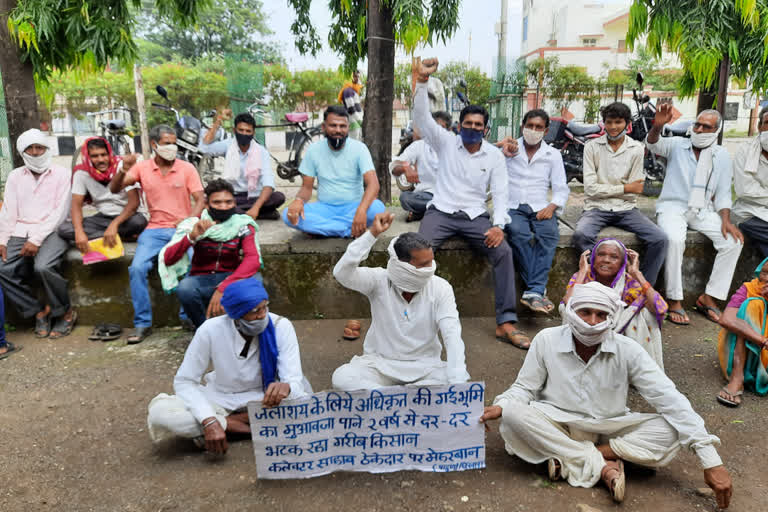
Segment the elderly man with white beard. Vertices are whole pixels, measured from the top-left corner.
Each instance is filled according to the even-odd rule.
[[[395,214],[383,213],[376,216],[370,228],[358,239],[350,243],[345,253],[336,265],[333,272],[340,284],[365,295],[370,300],[372,321],[364,342],[364,353],[338,368],[332,376],[333,388],[347,391],[408,384],[430,385],[466,382],[470,379],[466,369],[461,329],[453,289],[447,281],[434,275],[436,266],[430,242],[417,233],[405,233],[393,239],[388,248],[390,258],[386,268],[364,268],[359,266],[368,256],[378,237],[391,226]],[[439,330],[445,347],[447,361],[441,361],[441,344],[438,337]]]
[[[682,446],[694,450],[704,470],[704,481],[714,490],[719,507],[727,508],[732,491],[731,479],[715,448],[720,440],[707,432],[703,420],[643,348],[631,339],[612,331],[612,326],[620,311],[620,297],[613,290],[596,282],[576,286],[566,308],[566,325],[541,330],[535,338],[514,384],[485,409],[481,422],[501,418],[500,430],[507,452],[533,464],[548,462],[549,477],[554,480],[564,478],[571,486],[592,487],[602,479],[616,502],[623,502],[626,484],[623,461],[653,468],[665,466],[671,462]],[[633,385],[657,413],[635,413],[627,409],[627,391]]]

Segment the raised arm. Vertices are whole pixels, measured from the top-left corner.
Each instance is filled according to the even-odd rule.
[[[672,119],[672,105],[669,103],[665,103],[658,106],[653,122],[652,126],[646,138],[646,147],[655,153],[666,158],[669,156],[672,145],[672,138],[668,137],[665,138],[660,136],[664,125],[668,124]]]
[[[430,75],[437,71],[438,63],[437,59],[427,59],[420,62],[419,66],[412,71],[414,77],[415,85],[413,100],[413,115],[414,127],[418,129],[422,137],[435,151],[439,153],[444,144],[449,143],[455,140],[455,136],[441,127],[432,117],[430,110],[427,83]]]
[[[124,188],[135,184],[140,181],[135,173],[130,173],[131,170],[136,163],[137,159],[136,154],[129,154],[122,157],[122,165],[119,165],[115,174],[109,184],[109,189],[111,193],[115,194],[119,192]]]

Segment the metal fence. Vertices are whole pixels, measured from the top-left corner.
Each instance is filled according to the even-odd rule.
[[[488,138],[493,141],[500,140],[507,136],[519,136],[523,107],[523,95],[526,86],[525,77],[525,63],[516,59],[510,59],[506,61],[496,61],[496,74],[492,81],[489,101],[491,124],[490,132]]]
[[[252,107],[251,112],[256,120],[257,124],[270,124],[271,115],[255,103],[262,99],[264,83],[264,69],[262,64],[251,61],[249,56],[245,54],[226,54],[225,59],[225,74],[227,81],[227,91],[230,98],[230,106],[235,116],[239,113],[248,111]],[[265,129],[257,129],[255,133],[255,139],[265,146]]]

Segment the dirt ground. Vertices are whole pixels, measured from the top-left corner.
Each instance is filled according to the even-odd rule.
[[[629,470],[627,499],[621,507],[611,503],[605,488],[579,489],[546,481],[546,468],[529,465],[505,454],[496,426],[487,435],[487,469],[441,474],[410,472],[383,474],[340,473],[303,481],[257,481],[251,442],[234,442],[226,458],[211,458],[183,440],[153,447],[146,432],[146,410],[149,400],[159,392],[172,392],[172,379],[190,334],[179,331],[158,331],[141,345],[126,346],[123,341],[100,343],[86,340],[91,327],[79,326],[72,336],[59,341],[36,340],[27,328],[9,334],[11,340],[25,346],[20,353],[0,362],[0,429],[2,436],[0,455],[0,511],[60,510],[65,511],[329,510],[394,511],[576,511],[578,504],[587,504],[599,510],[652,511],[715,510],[714,498],[696,493],[705,486],[695,455],[687,451],[658,473]],[[724,441],[720,452],[735,482],[731,511],[763,510],[768,502],[768,480],[763,477],[767,450],[764,433],[768,401],[747,393],[740,409],[730,410],[717,404],[714,397],[722,382],[715,354],[716,328],[701,317],[694,317],[692,328],[665,326],[665,359],[668,373],[704,418],[710,431]],[[463,319],[469,374],[487,384],[487,403],[513,382],[525,353],[493,339],[493,319]],[[361,343],[340,340],[341,320],[296,321],[305,373],[316,390],[329,387],[332,370],[361,350]],[[522,325],[530,334],[555,322],[551,320],[524,321]],[[634,396],[633,407],[644,407],[643,400]]]

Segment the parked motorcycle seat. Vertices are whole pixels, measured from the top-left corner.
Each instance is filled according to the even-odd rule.
[[[662,136],[686,136],[687,131],[691,126],[693,122],[686,120],[678,121],[674,123],[665,125],[662,131]]]
[[[299,123],[305,122],[309,119],[309,115],[306,113],[292,112],[294,113],[286,113],[285,118],[288,122]]]
[[[114,130],[119,130],[125,128],[126,124],[125,120],[119,119],[110,119],[106,121],[105,122],[105,123],[109,129]]]
[[[573,135],[580,136],[585,136],[599,133],[602,131],[600,126],[596,124],[584,124],[572,121],[568,121],[567,128]]]

